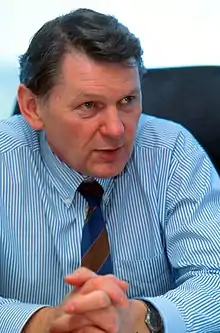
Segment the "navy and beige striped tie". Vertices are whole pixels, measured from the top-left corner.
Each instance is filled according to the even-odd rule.
[[[87,214],[83,228],[81,246],[81,266],[86,267],[95,272],[101,275],[112,274],[113,272],[108,236],[106,228],[106,224],[103,217],[101,209],[101,203],[103,192],[103,187],[96,181],[94,180],[90,182],[82,182],[78,188],[79,193],[85,198],[88,204]]]

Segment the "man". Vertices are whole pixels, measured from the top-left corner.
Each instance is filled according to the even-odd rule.
[[[209,159],[195,139],[181,126],[164,120],[148,117],[140,121],[141,107],[140,77],[143,69],[141,47],[138,39],[114,18],[85,9],[80,9],[45,24],[34,36],[27,51],[21,58],[20,85],[18,89],[18,101],[22,115],[1,122],[1,202],[0,246],[1,264],[0,332],[98,333],[191,332],[220,332],[220,180]]]

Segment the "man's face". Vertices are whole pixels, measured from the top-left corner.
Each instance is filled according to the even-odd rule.
[[[102,178],[115,176],[123,170],[126,163],[130,157],[138,121],[141,111],[141,104],[140,81],[137,67],[127,67],[121,64],[115,64],[103,62],[96,62],[81,53],[76,54],[67,54],[64,58],[61,70],[61,78],[57,85],[53,88],[47,103],[39,108],[40,115],[47,138],[49,144],[52,150],[58,157],[72,168],[79,172],[84,174]]]

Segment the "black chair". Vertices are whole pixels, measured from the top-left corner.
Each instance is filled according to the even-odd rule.
[[[17,115],[21,113],[20,112],[19,106],[17,101],[16,99],[13,110],[13,115]]]
[[[143,76],[142,83],[143,105],[143,113],[149,114],[178,122],[187,128],[197,139],[207,152],[218,171],[220,174],[220,66],[203,66],[199,67],[164,68],[154,69],[149,69]],[[20,114],[18,105],[16,101],[13,114]]]
[[[174,68],[150,69],[144,74],[142,82],[143,102],[143,113],[149,114],[174,121],[179,123],[186,127],[196,138],[207,152],[219,173],[220,173],[220,66],[202,66],[200,67],[188,67]]]

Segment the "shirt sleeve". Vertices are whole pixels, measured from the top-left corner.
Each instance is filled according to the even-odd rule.
[[[32,315],[39,310],[45,306],[34,304],[23,303],[11,299],[7,299],[0,297],[0,333],[21,333],[25,325]]]
[[[188,132],[183,129],[178,138],[173,154],[166,200],[166,214],[163,227],[167,255],[173,278],[173,288],[164,295],[154,298],[147,298],[159,311],[163,319],[166,333],[183,332],[197,333],[208,332],[220,332],[220,179],[208,156],[198,143]]]

